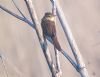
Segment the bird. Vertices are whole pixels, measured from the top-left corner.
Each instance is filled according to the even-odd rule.
[[[43,34],[44,40],[46,40],[46,36],[50,37],[52,40],[54,47],[55,48],[60,51],[62,50],[57,38],[57,34],[55,24],[55,16],[50,12],[46,12],[41,20],[41,25]]]

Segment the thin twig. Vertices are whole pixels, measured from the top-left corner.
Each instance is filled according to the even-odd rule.
[[[31,18],[31,17],[32,21],[35,24],[35,30],[36,30],[37,35],[41,43],[42,40],[40,34],[39,34],[38,28],[37,28],[37,25],[39,25],[39,23],[37,22],[37,17],[36,17],[36,14],[34,13],[34,10],[32,10],[33,8],[32,2],[28,0],[24,0],[26,4],[27,7]],[[34,15],[33,15],[34,14]]]
[[[14,0],[12,0],[13,3],[21,15],[26,19],[25,15],[24,15],[18,7]]]
[[[28,24],[32,27],[34,28],[34,24],[27,19],[24,18],[12,12],[6,8],[1,5],[0,4],[0,8],[11,15],[18,19],[23,21]]]
[[[59,51],[54,47],[55,56],[56,66],[56,77],[62,77],[62,72],[60,63],[59,56]],[[56,3],[55,5],[56,0],[53,0],[52,11],[53,16],[54,15],[55,20],[54,21],[56,26]]]

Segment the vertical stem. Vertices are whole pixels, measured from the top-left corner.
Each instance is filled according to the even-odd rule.
[[[59,77],[61,77],[62,74],[61,71],[60,65],[59,54],[58,50],[54,47],[55,52],[56,64],[56,69],[59,74],[57,77],[61,76]],[[55,17],[55,26],[56,24],[56,0],[54,0],[52,1],[53,5],[52,4],[53,8],[52,6],[52,12]]]
[[[25,0],[25,2],[27,6],[29,13],[33,23],[34,23],[36,32],[40,42],[41,41],[43,40],[41,38],[39,32],[37,28],[37,25],[40,25],[38,21],[37,15],[36,15],[34,7],[31,0]]]
[[[63,12],[62,9],[59,4],[57,0],[56,3],[57,11],[57,15],[61,24],[66,36],[70,46],[72,50],[72,52],[76,60],[77,64],[79,68],[78,72],[80,73],[81,77],[88,77],[88,73],[86,67],[85,68],[85,63],[84,63],[81,55],[76,43],[74,39],[70,29],[66,20]]]
[[[40,26],[40,24],[38,20],[38,18],[36,12],[32,3],[32,0],[24,0],[26,4],[31,18],[33,23],[35,24],[35,28],[39,41],[42,48],[43,52],[45,56],[50,69],[51,73],[52,73],[52,77],[55,77],[54,73],[54,69],[52,63],[52,61],[49,50],[47,46],[44,42],[41,37],[38,29],[37,26]]]

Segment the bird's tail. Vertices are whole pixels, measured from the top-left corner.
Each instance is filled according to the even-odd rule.
[[[52,37],[53,43],[56,48],[60,51],[62,50],[60,45],[56,36],[54,37]]]

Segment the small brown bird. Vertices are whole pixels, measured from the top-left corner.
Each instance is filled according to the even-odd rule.
[[[42,17],[41,26],[42,26],[44,41],[46,38],[46,36],[50,37],[52,39],[54,47],[60,51],[61,51],[61,47],[59,43],[57,38],[55,24],[54,15],[52,13],[48,12],[46,13],[45,14],[43,18]]]

